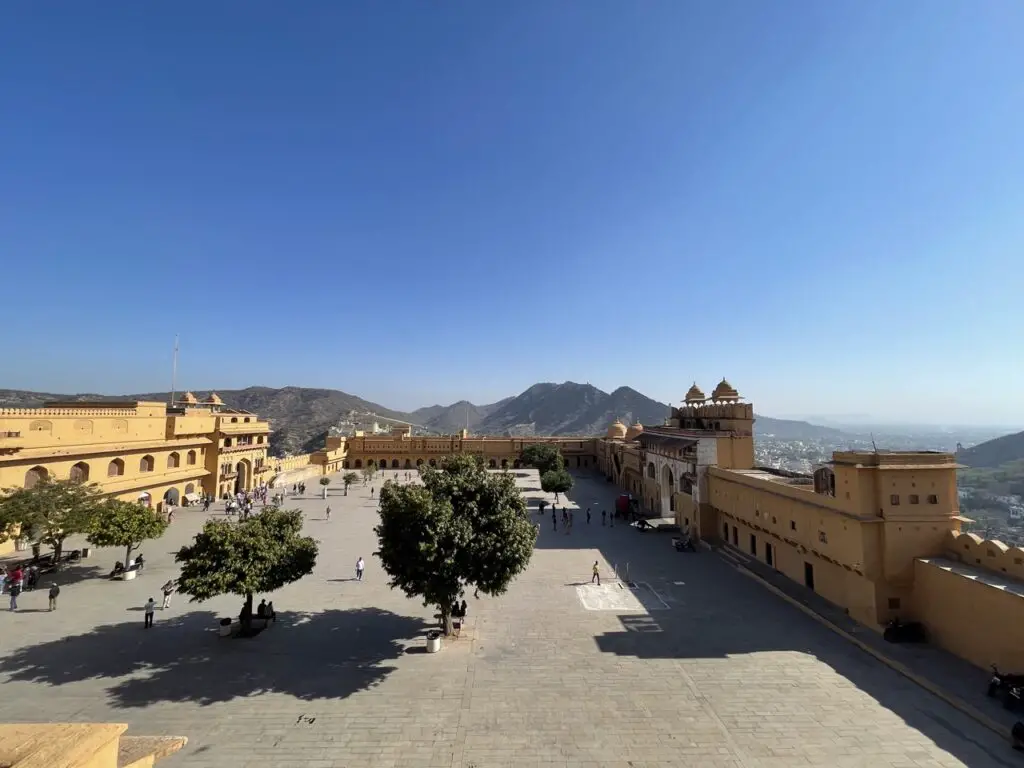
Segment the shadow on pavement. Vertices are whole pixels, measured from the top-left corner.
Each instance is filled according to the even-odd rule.
[[[109,679],[108,696],[113,707],[143,707],[160,702],[190,702],[207,705],[265,693],[287,694],[301,700],[342,699],[377,685],[396,668],[387,663],[402,656],[409,641],[422,635],[423,620],[372,608],[304,613],[279,612],[275,626],[247,641],[219,637],[215,629],[219,614],[200,610],[164,620],[158,611],[154,628],[144,630],[142,620],[100,626],[89,632],[18,649],[0,659],[0,673],[11,680],[59,686],[91,679]]]

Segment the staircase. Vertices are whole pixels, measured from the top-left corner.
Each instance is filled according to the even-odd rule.
[[[151,768],[156,761],[181,749],[187,741],[186,737],[148,736],[125,736],[128,725],[118,724],[55,723],[51,724],[0,724],[0,768]]]

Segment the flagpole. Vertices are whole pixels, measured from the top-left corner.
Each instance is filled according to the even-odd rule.
[[[172,372],[172,386],[170,400],[170,405],[173,407],[175,401],[176,389],[176,382],[177,362],[179,346],[178,341],[178,336],[176,333],[175,337],[173,353]]]

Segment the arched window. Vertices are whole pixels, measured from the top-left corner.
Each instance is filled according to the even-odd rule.
[[[647,469],[647,477],[651,479],[656,479],[655,466],[653,462],[648,464]]]
[[[123,459],[113,459],[108,466],[108,477],[120,476],[124,475],[125,467]]]
[[[190,450],[187,455],[187,465],[195,465],[197,458],[195,450]]]
[[[436,460],[432,458],[432,459],[429,460],[429,465],[432,467],[436,467]]]
[[[237,423],[238,421],[237,417],[233,417],[230,419],[231,423]]]
[[[26,472],[24,486],[27,489],[35,487],[40,481],[48,477],[49,473],[44,467],[36,466]]]
[[[391,465],[393,469],[398,469],[400,465],[399,460],[395,459],[392,459]]]
[[[168,455],[167,466],[169,469],[176,468],[180,467],[180,456],[178,452],[173,452]]]
[[[493,469],[496,468],[497,464],[496,465],[496,460],[492,459],[490,460],[489,461],[489,468]]]
[[[362,468],[362,461],[359,459],[355,459],[354,462],[354,468],[358,469]]]
[[[262,435],[257,437],[257,444],[263,444],[264,442],[264,435],[263,437]]]
[[[421,466],[424,462],[423,459],[417,459],[416,462],[415,461],[417,467]]]
[[[89,477],[89,465],[84,462],[79,462],[72,466],[69,476],[70,482],[79,483],[84,483],[88,481]]]
[[[152,472],[155,467],[155,462],[154,457],[150,455],[146,455],[140,459],[140,463],[139,466],[140,472]]]
[[[225,438],[224,443],[224,447],[231,447],[232,445],[232,439],[230,438]]]

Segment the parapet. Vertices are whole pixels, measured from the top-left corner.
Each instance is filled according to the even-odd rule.
[[[1024,548],[1009,545],[997,540],[986,540],[972,533],[951,531],[947,543],[948,557],[964,564],[983,568],[990,571],[1024,581]]]

